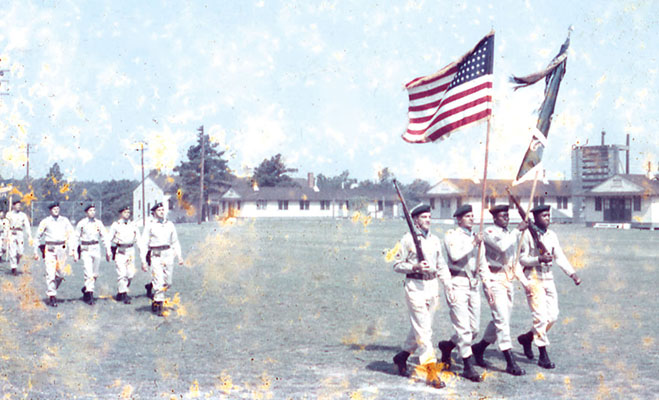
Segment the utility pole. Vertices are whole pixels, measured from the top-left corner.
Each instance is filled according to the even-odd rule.
[[[141,155],[141,173],[142,199],[141,204],[142,216],[143,228],[146,224],[146,215],[147,209],[146,211],[145,196],[145,183],[144,160],[144,154],[145,142],[141,141],[135,144],[139,145],[139,149],[135,149],[140,151]]]
[[[205,154],[205,144],[204,129],[203,124],[198,130],[200,134],[201,140],[201,164],[200,168],[201,172],[200,183],[200,189],[198,215],[198,224],[201,224],[203,217],[203,200],[204,196],[203,192],[204,176]]]

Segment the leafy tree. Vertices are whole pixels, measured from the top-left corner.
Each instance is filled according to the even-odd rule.
[[[408,185],[404,185],[401,189],[405,197],[406,201],[410,204],[416,204],[422,201],[425,197],[426,192],[430,189],[430,185],[427,181],[420,179],[415,179],[412,183]]]
[[[205,204],[210,194],[218,193],[228,186],[232,178],[228,168],[228,162],[223,158],[224,152],[218,150],[219,143],[210,142],[208,135],[204,135],[205,139],[204,164],[204,179],[203,186]],[[200,182],[201,172],[201,147],[202,149],[201,137],[199,137],[197,143],[189,147],[187,154],[188,161],[181,161],[181,164],[174,168],[174,172],[178,173],[183,191],[183,197],[186,201],[193,202],[199,199]]]
[[[264,159],[254,171],[253,178],[260,187],[287,186],[295,186],[296,184],[288,174],[291,172],[297,172],[298,169],[286,167],[281,155],[280,153],[268,159]]]
[[[378,172],[378,181],[367,180],[359,182],[359,187],[362,188],[372,189],[381,188],[393,188],[393,181],[395,178],[394,174],[390,171],[388,167],[386,167],[379,171]]]
[[[353,183],[357,183],[357,179],[353,178],[349,178],[349,170],[344,170],[341,174],[333,177],[328,177],[320,173],[317,177],[317,187],[325,189],[333,189],[344,188],[349,189]]]
[[[50,201],[62,201],[66,199],[67,187],[63,181],[63,173],[61,172],[59,164],[56,161],[51,167],[44,180],[39,182],[41,196],[39,196],[39,200]]]

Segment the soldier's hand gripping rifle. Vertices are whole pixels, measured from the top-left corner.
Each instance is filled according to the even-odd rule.
[[[394,178],[393,183],[396,190],[398,196],[401,202],[404,214],[415,246],[418,262],[419,264],[426,260],[422,251],[421,245],[416,233],[413,222],[403,196],[399,188],[396,180]]]
[[[509,197],[515,206],[520,215],[523,221],[527,221],[529,225],[528,229],[536,246],[538,249],[540,255],[551,255],[551,253],[540,239],[537,229],[533,221],[527,220],[526,212],[524,210],[517,200],[513,195],[509,187],[506,187]]]

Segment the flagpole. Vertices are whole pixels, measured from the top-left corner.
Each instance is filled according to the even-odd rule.
[[[484,218],[485,200],[485,196],[487,177],[488,160],[489,150],[489,143],[491,124],[491,120],[492,116],[490,115],[487,119],[487,126],[485,146],[484,168],[482,186],[481,202],[480,223],[480,233],[483,234],[484,228]],[[483,250],[483,242],[480,240],[478,250],[476,264],[477,272],[480,267],[480,262],[482,255],[481,251]]]
[[[529,221],[529,215],[531,207],[535,193],[539,172],[538,168],[535,173],[530,196],[528,204],[527,203],[526,217],[523,221]],[[521,275],[521,271],[518,270],[517,266],[520,255],[521,249],[522,239],[524,232],[522,231],[519,238],[515,255],[512,266],[513,270],[513,275],[518,277],[519,281],[519,277],[516,271],[518,271]],[[532,229],[531,227],[526,229]]]

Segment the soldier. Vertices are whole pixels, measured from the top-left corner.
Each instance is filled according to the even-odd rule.
[[[5,211],[0,209],[0,262],[2,262],[6,259],[7,253],[8,241],[10,232],[8,219],[5,216]]]
[[[496,205],[489,210],[493,217],[494,225],[485,229],[484,239],[488,269],[483,269],[483,291],[490,306],[492,319],[487,326],[482,340],[471,348],[477,365],[485,368],[489,367],[483,357],[484,352],[488,345],[498,340],[498,347],[503,354],[507,363],[506,372],[516,376],[524,375],[525,371],[517,364],[511,351],[512,345],[510,334],[510,319],[513,305],[514,289],[512,282],[514,271],[513,264],[517,248],[517,244],[521,236],[521,232],[528,226],[524,220],[512,231],[508,231],[509,218],[508,205]]]
[[[30,223],[26,214],[21,211],[22,205],[21,201],[17,201],[12,204],[12,210],[8,212],[6,217],[9,223],[8,242],[8,251],[11,271],[13,275],[17,275],[21,259],[24,253],[24,236],[27,235],[29,245],[33,242]]]
[[[58,202],[54,202],[49,205],[50,215],[41,221],[37,229],[35,246],[41,241],[44,241],[42,254],[45,262],[47,286],[48,305],[52,307],[57,307],[57,302],[56,298],[57,290],[64,279],[63,274],[63,269],[66,264],[67,254],[74,257],[74,230],[69,220],[65,217],[60,215],[60,207]],[[34,247],[35,259],[38,259],[37,253],[38,247]]]
[[[76,226],[75,232],[78,245],[78,252],[73,256],[76,262],[79,256],[83,260],[84,280],[84,285],[81,289],[83,296],[83,301],[90,305],[94,305],[94,298],[93,294],[95,287],[95,282],[99,275],[99,269],[101,258],[100,240],[103,241],[105,257],[108,262],[110,259],[110,249],[108,237],[108,233],[102,222],[95,218],[95,205],[88,205],[85,209],[86,217],[80,220]]]
[[[444,238],[444,251],[451,278],[447,287],[451,287],[453,293],[452,298],[447,295],[447,302],[449,307],[451,320],[455,333],[449,341],[439,341],[439,347],[442,353],[441,360],[447,367],[451,367],[451,350],[457,346],[464,365],[463,377],[478,383],[482,380],[480,376],[473,368],[472,350],[471,346],[479,331],[480,315],[480,298],[478,277],[486,266],[486,262],[484,252],[479,252],[480,244],[483,239],[482,233],[475,234],[472,230],[474,222],[474,218],[471,205],[459,206],[453,215],[457,221],[458,227],[447,231]]]
[[[130,220],[131,208],[127,206],[119,210],[120,218],[111,225],[109,235],[112,245],[112,258],[114,259],[116,266],[118,290],[116,297],[116,301],[123,301],[126,305],[131,303],[128,293],[128,289],[135,274],[135,245],[139,246],[139,239],[140,235],[139,230],[136,224]],[[139,253],[143,253],[142,248]]]
[[[158,203],[151,207],[149,215],[146,218],[146,222],[145,227],[153,221],[155,220],[155,212],[157,208]],[[153,284],[150,282],[144,285],[146,292],[146,296],[151,299],[153,299]],[[147,265],[142,264],[142,268],[144,272],[148,272],[145,268],[149,268],[150,257],[145,260],[147,260]],[[148,249],[144,249],[145,252],[148,252]]]
[[[438,274],[443,283],[448,281],[450,277],[444,258],[442,257],[441,240],[430,232],[431,214],[429,205],[419,204],[410,211],[411,216],[417,229],[417,233],[425,260],[418,263],[417,253],[411,233],[407,232],[400,241],[400,249],[396,257],[396,261],[393,267],[395,272],[407,274],[404,285],[405,291],[405,298],[408,309],[411,326],[409,333],[402,347],[403,350],[396,355],[393,360],[397,367],[400,375],[407,376],[407,358],[418,349],[419,353],[419,362],[426,374],[426,382],[431,386],[437,388],[445,387],[438,374],[439,369],[432,341],[432,325],[434,316],[439,300]]]
[[[576,286],[582,282],[562,250],[555,232],[548,229],[550,222],[550,205],[540,205],[531,210],[536,224],[528,229],[536,229],[540,243],[536,243],[530,232],[525,232],[522,238],[520,261],[523,268],[523,273],[520,280],[526,291],[528,304],[533,317],[533,328],[523,335],[518,336],[518,341],[523,347],[525,355],[530,359],[534,358],[532,343],[538,345],[539,355],[538,366],[548,369],[555,369],[555,364],[549,359],[546,348],[549,344],[547,333],[557,320],[559,314],[557,292],[551,267],[555,264],[572,279]],[[546,253],[542,248],[547,249]]]
[[[181,254],[181,250],[174,224],[165,218],[165,211],[162,203],[157,203],[154,207],[155,218],[145,228],[142,237],[142,249],[148,249],[148,253],[141,252],[143,271],[147,272],[147,265],[151,268],[153,294],[152,311],[159,316],[163,316],[163,305],[165,297],[165,292],[172,284],[173,265],[176,257],[179,265],[183,265],[183,259]],[[147,263],[147,255],[151,262]]]

